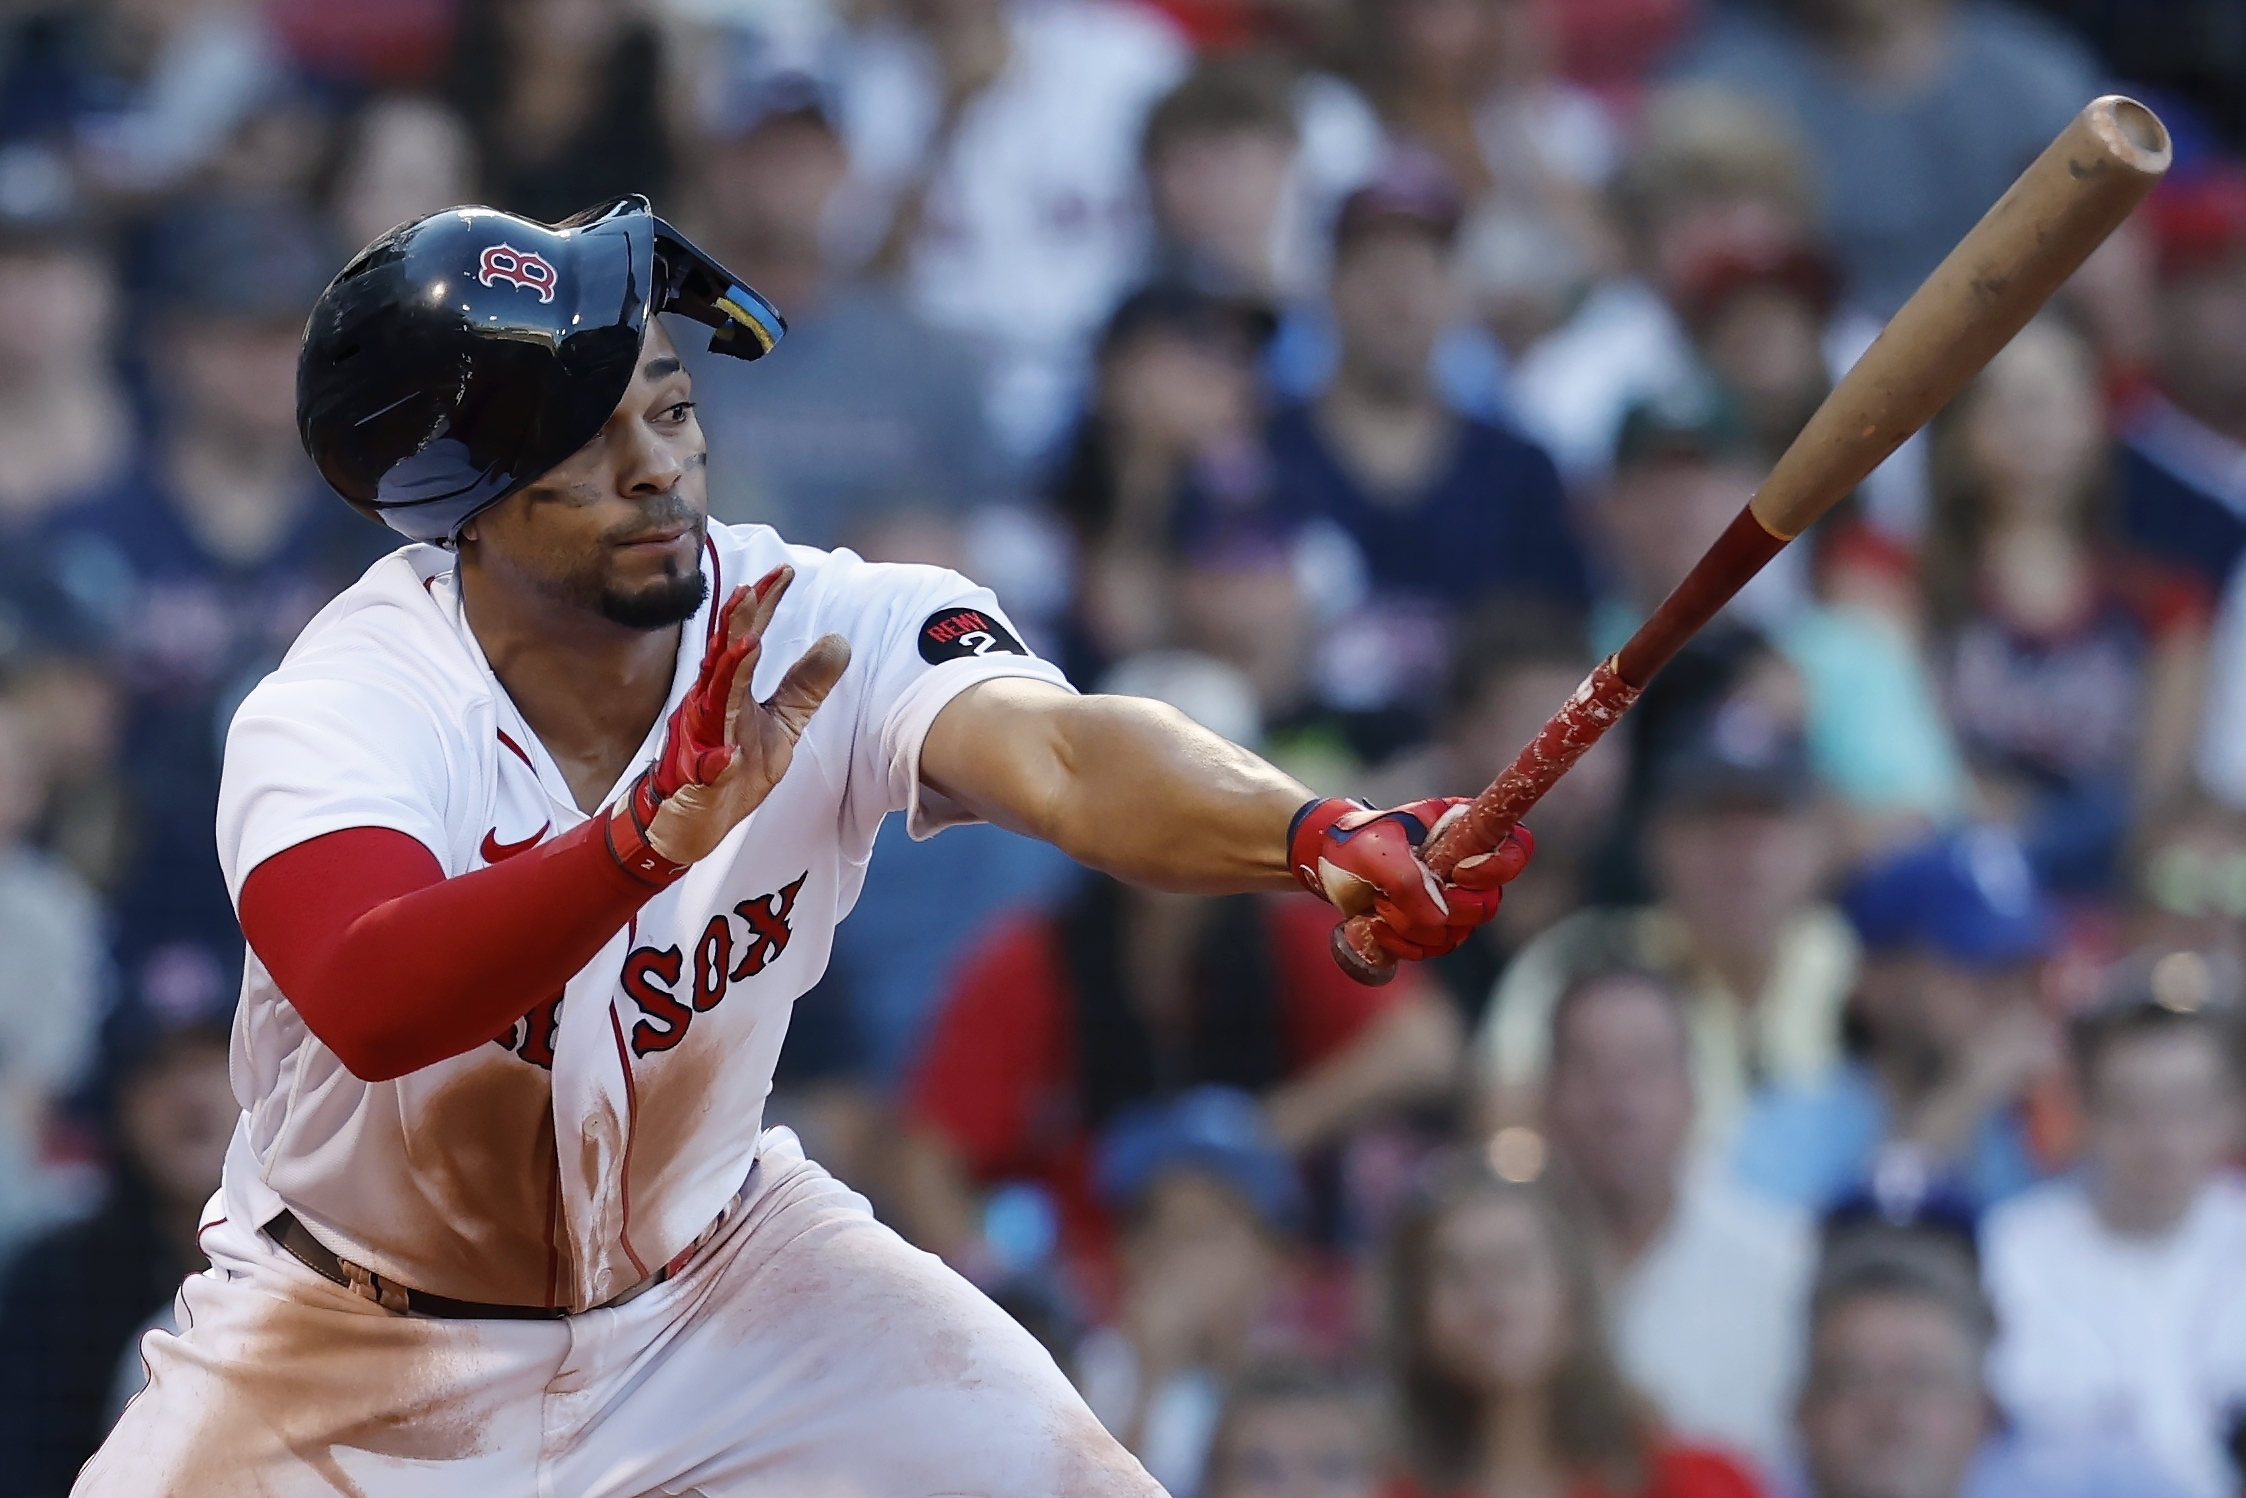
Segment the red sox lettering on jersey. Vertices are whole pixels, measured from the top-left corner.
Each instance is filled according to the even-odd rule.
[[[762,1105],[794,1002],[824,971],[835,925],[855,900],[879,821],[904,810],[920,835],[966,815],[918,786],[918,745],[938,711],[962,688],[998,675],[1066,683],[1056,669],[1028,654],[989,594],[952,573],[787,547],[767,528],[712,525],[704,562],[714,597],[786,560],[798,577],[769,630],[753,691],[766,697],[789,662],[828,630],[850,640],[853,664],[807,728],[782,783],[714,852],[652,898],[567,985],[479,1048],[388,1082],[360,1082],[309,1035],[252,956],[244,990],[246,1120],[227,1170],[228,1207],[246,1221],[269,1222],[283,1203],[373,1271],[426,1291],[487,1303],[595,1305],[638,1282],[693,1241],[742,1183],[762,1128]],[[447,552],[412,546],[376,567],[323,614],[237,715],[228,748],[219,841],[230,881],[281,849],[338,827],[382,826],[419,838],[451,875],[509,859],[584,822],[567,781],[494,679],[462,617]],[[669,713],[699,668],[711,607],[685,626]],[[613,800],[650,761],[656,735],[604,799]]]
[[[625,959],[621,981],[624,991],[645,1015],[629,1031],[632,1052],[640,1057],[669,1049],[683,1040],[695,1015],[716,1008],[731,985],[756,976],[787,950],[791,932],[789,920],[797,895],[808,876],[808,871],[777,892],[738,903],[731,912],[713,915],[693,947],[689,995],[680,994],[684,961],[679,946],[634,948]],[[734,933],[737,926],[746,926],[745,944],[736,965]]]

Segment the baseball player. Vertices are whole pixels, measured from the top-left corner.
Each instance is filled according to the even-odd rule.
[[[1186,891],[1306,889],[1378,919],[1382,944],[1404,959],[1446,951],[1489,914],[1530,850],[1517,840],[1439,882],[1415,851],[1448,801],[1382,811],[1326,799],[1155,703],[1079,695],[1025,648],[989,592],[950,572],[792,547],[767,528],[710,523],[689,380],[659,313],[709,325],[712,350],[754,360],[783,336],[779,314],[633,197],[551,227],[483,208],[451,210],[384,235],[342,270],[309,319],[298,379],[301,434],[338,492],[411,540],[330,604],[238,711],[227,744],[217,843],[249,946],[232,1063],[243,1115],[200,1238],[213,1266],[181,1289],[176,1332],[145,1339],[150,1382],[77,1483],[88,1498],[328,1494],[566,1498],[1157,1494],[1029,1335],[938,1260],[908,1246],[760,1115],[793,1002],[818,979],[885,815],[904,812],[916,837],[979,816],[1042,838],[1117,876]]]

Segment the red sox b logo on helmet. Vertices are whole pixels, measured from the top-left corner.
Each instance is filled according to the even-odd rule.
[[[502,280],[519,288],[535,290],[542,304],[553,300],[557,276],[555,268],[536,252],[522,251],[503,243],[484,248],[480,258],[478,281],[487,288]]]

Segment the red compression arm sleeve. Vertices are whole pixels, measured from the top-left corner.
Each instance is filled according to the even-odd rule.
[[[238,913],[249,944],[314,1034],[363,1081],[387,1080],[481,1046],[559,990],[657,890],[621,868],[605,843],[605,812],[569,833],[486,869],[446,879],[432,852],[409,835],[383,828],[352,828],[319,837],[277,853],[253,869],[243,884]]]

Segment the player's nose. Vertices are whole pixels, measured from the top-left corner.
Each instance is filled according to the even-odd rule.
[[[645,499],[672,492],[683,477],[690,455],[680,443],[670,439],[647,422],[628,423],[626,439],[619,445],[618,487],[623,494],[636,499]]]

